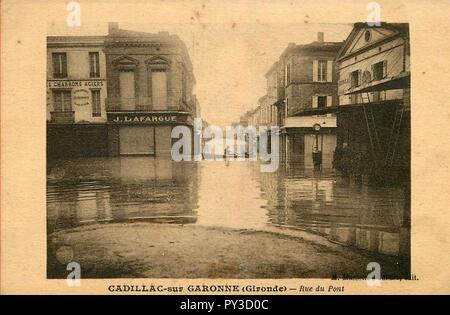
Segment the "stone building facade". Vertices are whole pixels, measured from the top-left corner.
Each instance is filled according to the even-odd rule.
[[[172,142],[171,137],[172,128],[177,125],[185,125],[192,129],[193,119],[198,113],[196,108],[197,104],[196,99],[192,92],[195,82],[190,59],[185,44],[175,35],[171,35],[166,32],[152,34],[119,29],[117,23],[110,23],[108,35],[105,39],[105,50],[108,86],[107,95],[107,118],[110,156],[123,155],[146,154],[158,156],[170,156]]]
[[[47,36],[47,122],[59,124],[81,123],[85,122],[92,123],[106,123],[105,101],[107,85],[106,80],[106,74],[105,57],[103,49],[104,45],[104,36]]]
[[[107,154],[106,108],[105,103],[107,87],[106,74],[106,66],[104,50],[104,36],[47,36],[47,79],[46,86],[47,98],[46,102],[47,112],[47,159],[67,158],[91,156],[103,156]]]
[[[339,82],[338,141],[339,154],[336,158],[336,164],[345,172],[356,171],[360,176],[364,173],[386,173],[395,174],[393,168],[398,170],[402,175],[409,174],[410,164],[410,64],[409,31],[408,24],[398,23],[383,23],[377,27],[371,27],[364,23],[356,23],[353,28],[338,56],[340,77]],[[346,167],[347,164],[360,166],[361,171]],[[348,162],[347,155],[354,158]]]
[[[290,161],[295,161],[301,163],[308,168],[313,166],[312,151],[320,151],[324,167],[331,168],[333,152],[336,146],[336,118],[335,113],[338,103],[337,91],[338,71],[335,59],[342,44],[341,42],[324,42],[324,33],[318,33],[317,41],[303,45],[289,44],[278,60],[266,75],[268,79],[272,76],[277,76],[277,80],[272,78],[268,84],[268,91],[273,95],[270,99],[274,100],[276,90],[277,122],[282,131],[280,144],[281,148],[281,158]],[[272,86],[276,81],[277,89]]]

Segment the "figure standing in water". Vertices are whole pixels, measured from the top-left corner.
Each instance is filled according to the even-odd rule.
[[[231,151],[229,146],[227,146],[224,151],[224,157],[226,165],[227,167],[229,164],[229,158],[231,154]]]

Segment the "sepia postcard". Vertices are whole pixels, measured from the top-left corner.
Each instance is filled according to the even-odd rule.
[[[193,295],[216,294],[236,295],[373,294],[450,294],[449,247],[449,98],[450,49],[448,12],[450,1],[267,1],[137,1],[1,1],[1,294],[114,294]]]

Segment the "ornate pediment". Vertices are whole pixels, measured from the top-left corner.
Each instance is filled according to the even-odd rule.
[[[112,62],[115,68],[117,68],[120,70],[132,70],[136,68],[136,67],[139,63],[139,61],[129,56],[124,55],[117,58]]]
[[[356,36],[354,41],[351,43],[349,48],[347,52],[350,54],[363,48],[372,45],[385,39],[397,33],[391,29],[379,27],[367,27],[361,29]]]
[[[338,59],[346,58],[346,57],[354,55],[381,44],[394,38],[399,35],[403,36],[407,36],[408,30],[408,25],[404,23],[381,23],[381,26],[370,26],[365,23],[355,23],[354,28],[346,40],[338,55]]]
[[[155,56],[146,60],[146,62],[145,62],[148,68],[153,69],[167,69],[169,66],[169,61],[165,58],[161,56]]]

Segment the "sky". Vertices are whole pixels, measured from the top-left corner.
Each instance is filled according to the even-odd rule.
[[[258,99],[266,94],[266,81],[265,74],[282,53],[289,43],[306,44],[316,40],[318,32],[324,32],[326,41],[342,41],[346,39],[352,28],[352,24],[329,24],[295,23],[276,24],[264,23],[200,23],[196,22],[188,23],[136,23],[115,19],[121,29],[153,33],[164,31],[177,35],[186,43],[193,66],[194,74],[197,82],[194,91],[199,101],[202,119],[213,125],[225,126],[238,121],[239,117],[248,110],[256,107]],[[48,35],[107,35],[108,23],[85,23],[75,29],[67,27],[65,23],[52,22],[48,28]]]

